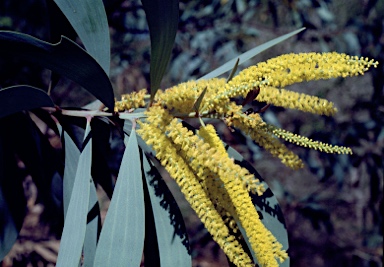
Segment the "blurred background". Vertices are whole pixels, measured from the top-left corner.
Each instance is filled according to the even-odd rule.
[[[167,88],[181,82],[198,78],[231,59],[269,40],[299,28],[306,27],[304,32],[262,53],[239,67],[241,69],[284,53],[336,51],[375,59],[380,62],[378,68],[371,70],[363,76],[299,84],[289,87],[293,90],[327,98],[335,103],[339,110],[335,117],[318,116],[271,106],[262,116],[268,122],[299,134],[324,142],[352,147],[354,155],[330,155],[289,145],[306,162],[306,167],[298,171],[289,170],[239,131],[231,132],[222,124],[217,125],[225,141],[236,148],[254,166],[269,185],[279,201],[285,217],[290,243],[291,266],[350,266],[373,267],[382,266],[383,250],[384,94],[384,0],[233,0],[191,1],[181,0],[179,29],[168,71],[163,79],[162,88]],[[149,77],[150,41],[145,16],[139,0],[105,0],[111,35],[112,57],[111,78],[117,98],[122,94],[148,87]],[[26,178],[24,185],[28,201],[28,212],[19,240],[1,266],[54,266],[59,244],[57,235],[50,225],[41,223],[44,206],[38,201],[36,188],[31,179]],[[51,42],[57,42],[61,33],[75,39],[75,35],[52,1],[34,0],[0,0],[0,29],[20,31]],[[176,194],[188,227],[195,267],[228,266],[225,256],[211,239],[172,182],[168,181]],[[47,89],[49,72],[33,65],[13,59],[0,59],[0,88],[16,84],[28,84]],[[62,79],[51,95],[59,106],[82,106],[93,100],[92,96],[70,81]],[[100,201],[104,214],[108,204],[108,199],[100,192]]]

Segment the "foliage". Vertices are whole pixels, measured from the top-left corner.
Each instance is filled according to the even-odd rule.
[[[109,66],[108,49],[102,44],[95,46],[94,37],[105,37],[105,24],[94,24],[95,16],[102,17],[101,21],[106,21],[99,2],[83,1],[98,8],[98,12],[89,12],[84,8],[73,8],[75,3],[71,7],[60,7],[71,22],[89,54],[70,43],[63,50],[61,44],[54,45],[12,32],[2,32],[3,52],[15,46],[19,48],[14,56],[38,63],[53,71],[52,82],[47,94],[41,95],[43,91],[25,86],[1,89],[2,97],[5,101],[32,96],[35,100],[33,105],[29,102],[19,102],[16,109],[8,104],[3,112],[2,127],[15,127],[13,118],[20,115],[28,125],[25,132],[32,133],[32,145],[38,146],[26,154],[23,147],[4,143],[11,136],[3,136],[2,186],[2,212],[7,219],[2,228],[3,257],[14,241],[23,219],[23,213],[14,205],[8,192],[20,187],[23,176],[19,175],[17,185],[10,185],[5,182],[14,170],[18,160],[26,164],[37,184],[44,182],[57,187],[52,175],[64,176],[64,202],[65,222],[57,265],[74,266],[81,260],[84,266],[103,266],[128,261],[135,265],[140,263],[142,251],[158,251],[159,262],[166,266],[189,266],[191,261],[185,231],[178,208],[174,205],[166,187],[155,187],[162,182],[159,173],[152,169],[158,159],[177,182],[185,196],[230,260],[238,266],[250,266],[258,262],[263,266],[274,266],[286,259],[287,239],[281,213],[272,193],[252,168],[241,163],[242,159],[222,143],[211,124],[205,125],[203,118],[219,119],[244,131],[288,165],[295,168],[302,166],[296,158],[292,163],[283,145],[277,145],[275,136],[302,145],[330,152],[350,152],[347,148],[334,147],[298,136],[264,123],[257,112],[244,111],[243,107],[250,101],[255,100],[322,114],[333,114],[335,110],[330,102],[315,97],[291,94],[280,87],[302,81],[360,74],[378,63],[363,58],[323,54],[304,54],[297,58],[293,55],[277,59],[268,62],[246,70],[228,80],[218,79],[187,83],[156,93],[167,64],[176,28],[177,12],[168,13],[157,9],[151,1],[143,1],[149,23],[152,44],[151,55],[151,82],[150,97],[142,93],[128,95],[120,102],[113,103],[113,92],[107,77]],[[69,109],[57,107],[49,108],[52,104],[48,99],[58,74],[66,76],[84,87],[106,105],[96,110]],[[114,190],[111,205],[99,237],[98,208],[93,180],[112,196],[113,179],[103,156],[109,149],[108,137],[112,127],[123,133],[120,138],[128,140]],[[32,174],[36,161],[57,162],[54,158],[46,159],[43,149],[52,152],[52,148],[44,142],[34,123],[43,121],[61,135],[66,158],[65,167],[40,169]],[[202,125],[198,132],[178,120],[197,117]],[[290,64],[301,61],[311,63],[311,71],[307,73],[299,72]],[[156,17],[163,21],[170,21],[173,26],[156,28],[151,19]],[[18,155],[9,166],[5,159],[10,153]],[[144,239],[144,232],[155,233],[154,240]],[[124,246],[130,253],[113,254]],[[87,20],[78,23],[76,19],[79,14]],[[48,189],[46,198],[48,202],[53,191]],[[149,107],[145,113],[142,109],[149,100]],[[141,125],[136,137],[136,121]],[[170,5],[177,6],[177,1],[169,1]],[[163,46],[162,38],[166,38],[167,45]],[[86,117],[86,122],[75,117]],[[78,64],[68,63],[76,59]],[[61,196],[53,196],[60,201]],[[238,103],[243,98],[243,105]]]

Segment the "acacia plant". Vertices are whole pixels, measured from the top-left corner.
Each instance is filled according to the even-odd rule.
[[[331,117],[338,109],[328,100],[287,90],[286,86],[307,81],[360,75],[378,63],[370,59],[335,53],[309,53],[281,55],[236,73],[237,66],[258,53],[298,33],[301,29],[271,41],[244,54],[198,80],[189,81],[164,90],[158,90],[169,60],[177,28],[178,18],[178,0],[141,0],[146,13],[151,39],[150,88],[124,95],[115,100],[111,83],[108,77],[110,65],[108,24],[102,0],[55,0],[58,6],[65,15],[83,43],[85,50],[64,35],[59,43],[52,44],[21,33],[0,31],[0,55],[4,57],[10,55],[39,64],[52,71],[52,81],[47,89],[39,89],[24,84],[0,89],[0,120],[1,130],[0,149],[0,194],[1,206],[0,253],[2,259],[15,242],[24,217],[24,203],[15,206],[15,200],[24,199],[21,188],[23,176],[17,172],[18,161],[23,161],[46,200],[55,199],[63,208],[65,220],[57,262],[57,266],[139,266],[144,252],[146,266],[191,266],[188,240],[180,212],[171,194],[157,170],[161,165],[166,169],[213,238],[235,266],[289,266],[288,245],[283,215],[275,198],[267,184],[241,156],[220,139],[212,122],[223,121],[228,127],[240,129],[289,168],[297,169],[303,167],[302,160],[279,140],[329,153],[353,153],[349,148],[321,143],[279,128],[263,121],[262,111],[245,110],[244,106],[253,101],[294,109]],[[86,108],[65,108],[54,105],[49,93],[56,88],[57,76],[65,76],[88,90],[99,100]],[[100,149],[110,146],[109,139],[112,129],[117,130],[126,144],[117,179],[115,184]],[[61,136],[64,168],[57,164],[51,165],[52,147],[36,126],[36,122],[44,122]],[[99,223],[99,211],[95,184],[101,185],[112,199],[102,229]],[[201,126],[197,129],[185,122],[185,118],[198,120]],[[227,79],[216,77],[232,69]]]

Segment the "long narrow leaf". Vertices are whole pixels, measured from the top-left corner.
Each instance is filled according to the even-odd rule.
[[[84,258],[82,267],[94,267],[94,261],[97,245],[98,231],[99,233],[100,212],[95,184],[94,184],[92,179],[92,181],[90,184],[90,194],[88,210],[87,223],[85,238],[84,244],[83,253]]]
[[[150,77],[151,96],[151,100],[153,100],[154,96],[159,88],[160,84],[169,62],[178,26],[179,16],[179,0],[142,0],[143,7],[145,11],[150,33],[151,43]]]
[[[51,44],[28,35],[16,32],[0,31],[0,57],[15,57],[36,63],[74,81],[86,89],[107,106],[111,110],[113,110],[114,104],[114,98],[112,86],[107,75],[94,58],[74,42],[63,36],[60,42],[56,44]]]
[[[44,91],[34,87],[24,85],[20,86],[14,86],[6,88],[0,90],[0,118],[4,117],[9,115],[23,110],[27,110],[36,108],[41,107],[53,107],[54,105],[50,97]]]
[[[90,196],[88,210],[87,226],[86,230],[84,246],[84,261],[83,265],[84,267],[88,266],[92,267],[93,265],[94,257],[96,249],[99,221],[99,211],[98,202],[95,185],[92,181],[90,184]],[[76,173],[77,169],[77,163],[79,162],[80,152],[70,136],[64,131],[63,135],[65,147],[65,155],[64,184],[63,188],[64,194],[64,214],[66,215],[70,198],[72,191]]]
[[[71,196],[77,170],[80,154],[80,152],[70,136],[64,130],[63,135],[64,142],[65,148],[64,147],[65,155],[65,164],[63,182],[63,196],[64,216],[66,217],[67,212]]]
[[[104,70],[107,75],[109,75],[110,63],[110,43],[108,21],[102,0],[84,0],[80,1],[76,0],[54,0],[55,2],[64,14],[75,30],[90,55],[92,55]]]
[[[237,57],[227,62],[221,66],[209,73],[205,75],[198,79],[208,79],[216,77],[232,69],[238,59],[239,59],[239,65],[250,59],[260,53],[268,49],[297,34],[305,29],[306,28],[302,28],[292,32],[279,37],[269,41],[248,51]]]
[[[58,258],[56,266],[68,267],[69,266],[78,266],[80,259],[83,247],[86,229],[88,209],[89,204],[90,184],[92,182],[91,171],[91,163],[92,145],[91,138],[87,138],[90,133],[90,124],[88,120],[85,134],[84,149],[80,155],[76,175],[65,221]]]
[[[94,267],[117,266],[139,266],[141,261],[144,244],[144,235],[145,225],[143,184],[141,170],[140,157],[135,130],[133,129],[126,146],[115,188],[100,236],[99,242],[97,247]]]

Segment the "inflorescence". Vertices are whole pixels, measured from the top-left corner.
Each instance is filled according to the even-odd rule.
[[[287,131],[266,123],[260,114],[245,112],[239,98],[247,99],[251,96],[253,100],[269,104],[327,116],[335,114],[337,110],[333,103],[325,99],[288,90],[285,87],[295,83],[324,79],[361,75],[371,67],[376,67],[378,62],[365,58],[335,53],[303,53],[282,55],[243,70],[229,81],[218,78],[185,82],[163,91],[159,90],[152,105],[146,112],[147,117],[139,122],[140,128],[137,132],[155,152],[157,158],[175,180],[188,201],[213,237],[233,263],[238,266],[253,266],[252,260],[240,244],[238,237],[234,235],[240,227],[245,231],[246,237],[261,266],[277,266],[288,257],[281,245],[261,221],[250,198],[250,194],[262,195],[265,190],[262,183],[245,169],[236,164],[229,156],[213,125],[204,125],[203,118],[216,118],[224,122],[229,126],[240,129],[257,143],[282,161],[287,166],[294,169],[303,168],[303,163],[299,157],[285,146],[279,139],[301,146],[329,153],[337,153],[352,154],[351,148],[322,143]],[[145,106],[145,91],[125,95],[121,101],[116,101],[115,111],[122,111]],[[182,125],[180,119],[198,117],[202,125],[198,131],[193,132]]]

